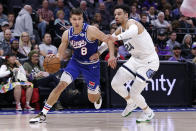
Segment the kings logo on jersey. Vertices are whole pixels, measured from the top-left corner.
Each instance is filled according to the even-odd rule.
[[[89,81],[89,87],[92,88],[95,86],[95,82]]]
[[[77,41],[71,40],[70,42],[73,48],[80,48],[86,46],[87,42],[84,40]]]

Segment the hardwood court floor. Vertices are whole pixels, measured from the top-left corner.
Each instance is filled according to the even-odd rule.
[[[151,123],[144,123],[136,124],[135,120],[140,114],[140,112],[133,112],[128,118],[123,118],[119,115],[122,110],[104,111],[82,111],[84,110],[72,112],[70,111],[56,112],[51,112],[47,117],[47,123],[35,124],[29,124],[28,121],[32,116],[35,116],[34,112],[22,112],[18,113],[14,112],[0,112],[0,131],[196,131],[196,109],[188,111],[182,109],[181,111],[177,110],[172,110],[168,111],[160,110],[159,112],[155,112],[156,115],[154,119]]]

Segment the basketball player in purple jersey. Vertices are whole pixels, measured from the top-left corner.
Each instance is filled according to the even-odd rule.
[[[92,55],[97,52],[98,48],[98,40],[108,43],[108,45],[110,53],[110,57],[108,61],[108,65],[109,65],[113,68],[115,68],[116,64],[116,59],[114,56],[114,46],[112,42],[110,40],[110,36],[106,35],[97,28],[93,26],[91,26],[85,23],[83,23],[83,14],[81,9],[77,8],[72,10],[70,13],[70,22],[72,23],[72,27],[68,30],[63,33],[61,45],[59,47],[58,52],[56,56],[52,55],[48,56],[49,57],[57,57],[61,60],[63,57],[64,52],[68,46],[68,42],[72,48],[74,52],[72,58],[65,69],[61,77],[60,82],[56,88],[51,92],[47,101],[42,111],[36,116],[28,121],[31,123],[35,123],[40,122],[38,123],[46,122],[46,115],[52,106],[55,104],[63,90],[78,77],[79,74],[81,73],[85,79],[86,82],[88,87],[88,98],[91,103],[94,103],[96,109],[99,109],[101,107],[102,99],[100,93],[99,85],[100,83],[100,65],[99,60],[95,60],[93,61],[89,59],[91,55]]]

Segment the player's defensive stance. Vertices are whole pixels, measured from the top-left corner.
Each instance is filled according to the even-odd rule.
[[[123,40],[124,45],[131,55],[132,55],[130,59],[119,68],[113,79],[111,83],[113,90],[121,96],[127,101],[127,105],[125,109],[122,113],[121,115],[124,117],[128,116],[135,108],[139,107],[144,111],[138,120],[137,118],[137,122],[143,122],[150,121],[154,116],[152,109],[150,109],[141,93],[146,86],[147,85],[147,81],[152,78],[153,74],[158,70],[159,66],[159,59],[157,54],[151,37],[144,27],[138,22],[132,19],[128,19],[129,15],[129,9],[130,8],[125,5],[120,5],[115,7],[114,14],[116,22],[121,26],[115,31],[115,32],[112,36],[112,42],[116,41]],[[131,86],[130,93],[127,90],[124,86],[125,83],[129,81],[129,79],[133,81]],[[99,51],[100,55],[106,48],[107,50],[107,46],[106,44],[102,44],[98,51]],[[91,57],[95,57],[95,53],[94,55]]]
[[[83,13],[81,9],[77,8],[78,9],[73,9],[70,13],[70,22],[72,23],[72,27],[69,30],[65,31],[62,37],[62,42],[58,50],[57,56],[51,55],[46,57],[59,57],[59,60],[63,58],[64,51],[65,51],[69,42],[72,49],[73,47],[74,52],[71,60],[70,60],[61,77],[60,82],[56,88],[51,92],[47,101],[42,111],[36,116],[28,121],[31,123],[42,122],[46,122],[46,115],[50,108],[55,104],[63,90],[72,82],[77,78],[81,72],[84,77],[88,87],[88,98],[90,102],[94,103],[96,109],[99,109],[101,107],[102,99],[100,93],[99,85],[100,83],[100,65],[99,60],[95,61],[92,61],[89,59],[91,55],[97,52],[98,46],[98,40],[103,41],[107,43],[110,51],[110,56],[111,56],[108,62],[109,65],[113,68],[115,68],[116,64],[116,60],[114,56],[114,46],[112,42],[111,40],[110,42],[109,36],[106,35],[98,29],[96,27],[83,23]]]

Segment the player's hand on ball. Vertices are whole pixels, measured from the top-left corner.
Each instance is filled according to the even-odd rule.
[[[59,71],[60,67],[61,67],[61,63],[59,57],[53,54],[49,54],[51,55],[47,55],[44,60],[43,65],[45,71],[52,74],[58,71]]]
[[[100,54],[97,52],[98,53],[94,53],[92,56],[91,55],[89,59],[92,61],[95,61],[99,59]]]
[[[109,58],[108,61],[108,66],[109,66],[113,69],[117,68],[116,67],[117,63],[116,61],[117,61],[116,57],[113,56]]]

